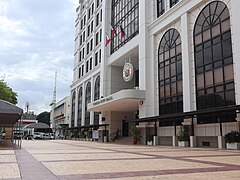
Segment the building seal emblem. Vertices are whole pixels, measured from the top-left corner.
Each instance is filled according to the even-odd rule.
[[[132,80],[134,73],[133,65],[130,63],[128,62],[124,64],[123,71],[123,78],[125,82],[128,82]]]

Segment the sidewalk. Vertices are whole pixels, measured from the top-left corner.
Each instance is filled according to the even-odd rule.
[[[10,178],[13,179],[21,179],[20,173],[18,165],[14,152],[11,140],[1,140],[0,143],[0,179]]]
[[[184,148],[144,146],[124,145],[83,141],[55,140],[49,141],[35,140],[33,141],[23,141],[23,149],[19,150],[10,150],[0,150],[0,178],[5,179],[24,179],[38,180],[47,179],[51,180],[58,179],[64,180],[95,179],[143,179],[168,179],[172,180],[191,179],[230,180],[240,179],[240,151],[219,150],[215,149],[189,148]]]

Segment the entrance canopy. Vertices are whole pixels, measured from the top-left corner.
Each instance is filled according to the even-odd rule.
[[[127,90],[122,90],[106,97],[100,99],[88,104],[88,111],[93,111],[97,112],[102,111],[115,111],[126,112],[135,111],[139,109],[139,105],[141,101],[145,100],[145,91],[143,90],[129,89],[125,89]]]
[[[22,109],[6,101],[2,100],[0,100],[0,126],[7,127],[12,127],[12,125],[16,123],[20,118],[21,120],[21,116],[23,112],[23,110]]]

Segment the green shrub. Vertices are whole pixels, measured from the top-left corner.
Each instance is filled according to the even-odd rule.
[[[130,131],[133,138],[138,138],[138,137],[140,133],[138,128],[133,124],[132,123],[131,130]]]
[[[77,138],[79,138],[79,134],[78,131],[75,131],[74,133],[74,137]]]
[[[226,142],[227,143],[231,143],[240,142],[240,132],[236,131],[231,131],[231,132],[226,134],[224,137],[224,138]]]
[[[180,141],[189,141],[190,139],[190,134],[189,129],[185,128],[182,128],[181,126],[181,128],[177,135],[177,140]]]

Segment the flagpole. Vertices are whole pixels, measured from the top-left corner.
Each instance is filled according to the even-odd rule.
[[[121,42],[121,39],[119,39],[119,33],[117,33],[117,31],[113,27],[111,24],[109,20],[110,28],[111,28],[111,33],[113,29],[116,32],[112,34],[115,34],[119,42]],[[116,33],[116,34],[115,33]],[[120,34],[121,34],[121,33]],[[114,37],[114,36],[113,37]]]
[[[110,42],[112,46],[114,46],[114,42],[112,42],[112,39],[114,41],[114,34],[116,36],[119,43],[120,45],[120,41],[122,44],[122,39],[119,38],[119,34],[121,34],[121,37],[124,38],[125,34],[125,33],[121,25],[118,26],[119,29],[120,27],[120,33],[117,33],[117,32],[113,27],[110,22],[109,20],[109,24],[111,29],[111,36],[109,36],[106,32],[107,37]],[[109,42],[108,43],[106,38],[105,46],[107,46]],[[112,35],[113,33],[113,37]]]
[[[111,44],[113,45],[112,39],[110,37],[107,33],[106,34],[109,39]],[[107,42],[105,39],[106,42],[105,43],[106,48],[108,44],[106,44]]]

